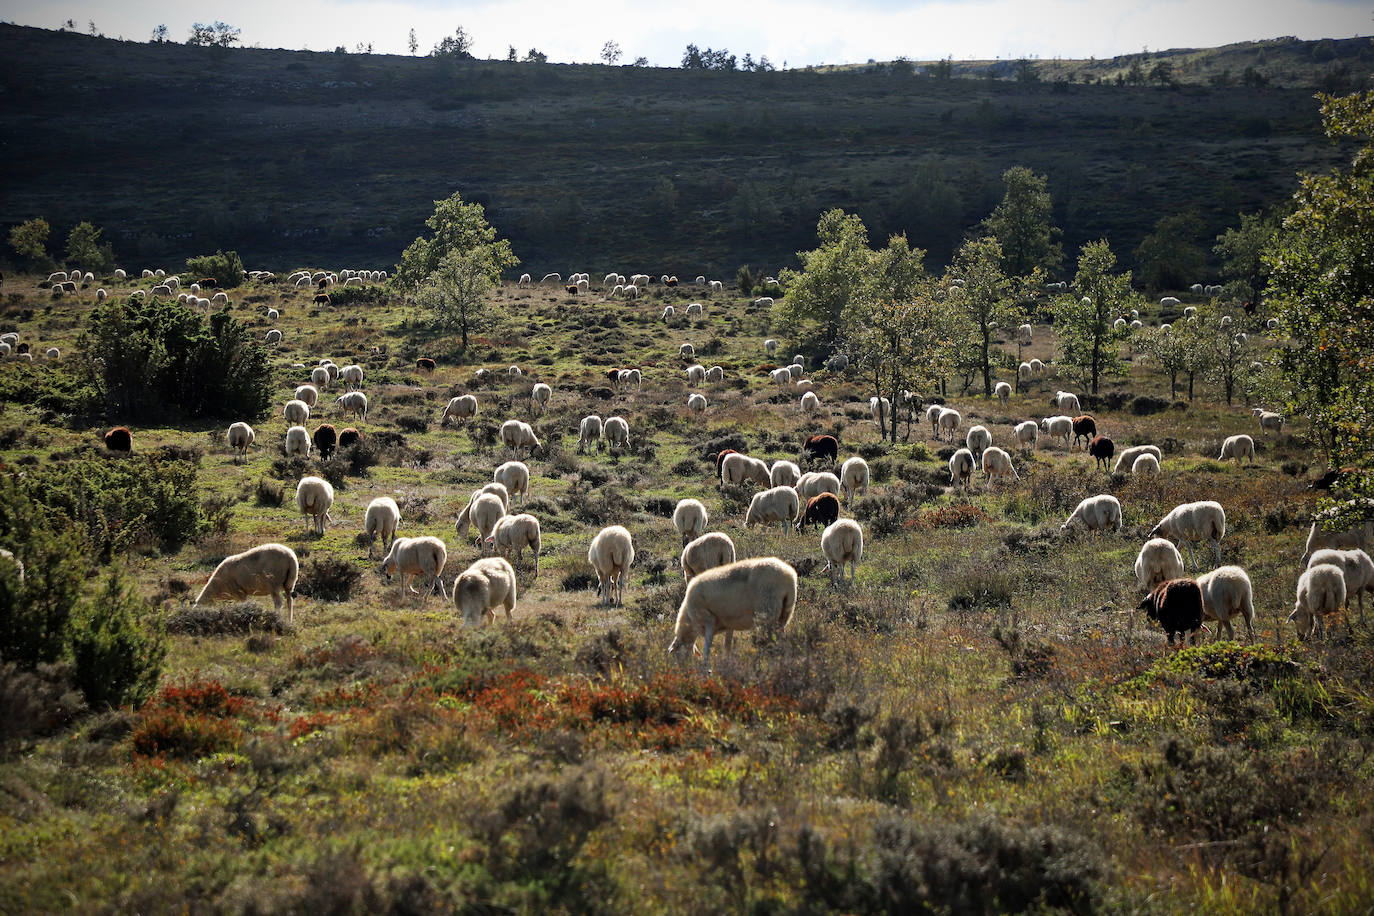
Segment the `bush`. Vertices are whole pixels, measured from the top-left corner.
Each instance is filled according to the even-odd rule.
[[[288,624],[277,611],[268,609],[254,601],[242,601],[224,605],[210,606],[188,605],[180,608],[166,621],[167,632],[196,636],[245,635],[260,633],[282,634],[288,631]]]
[[[319,558],[312,558],[301,573],[295,594],[326,601],[347,601],[361,578],[362,573],[354,563],[339,557],[328,556]]]
[[[90,706],[96,708],[142,703],[156,687],[167,650],[166,642],[160,628],[147,626],[155,611],[117,571],[108,575],[104,587],[75,620],[70,633],[71,654],[75,665],[75,679]]]
[[[236,251],[225,252],[220,249],[214,254],[189,258],[186,263],[188,271],[193,275],[192,282],[204,278],[214,278],[219,288],[227,289],[239,286],[244,280],[244,270],[242,262]]]
[[[29,499],[14,477],[0,482],[0,542],[11,544],[24,572],[22,583],[14,563],[0,562],[0,659],[14,663],[27,670],[58,660],[66,648],[68,622],[79,600],[86,566],[84,555],[88,545],[77,531],[54,528],[38,503]]]

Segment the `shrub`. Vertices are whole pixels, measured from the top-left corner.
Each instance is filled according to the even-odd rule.
[[[253,601],[242,601],[229,604],[210,606],[187,605],[178,609],[166,622],[166,630],[171,633],[199,636],[240,635],[260,633],[283,633],[288,631],[287,623],[279,613]]]
[[[326,556],[310,559],[300,577],[296,591],[298,595],[328,601],[347,601],[361,578],[362,573],[354,563],[340,557]]]
[[[68,622],[80,598],[86,564],[83,558],[88,545],[76,530],[55,528],[37,501],[31,500],[12,476],[0,483],[0,542],[12,545],[17,559],[24,567],[24,582],[20,582],[17,567],[9,562],[0,563],[0,659],[14,663],[27,670],[58,660],[65,649]]]
[[[68,724],[85,706],[79,691],[72,689],[70,665],[40,665],[32,672],[12,663],[0,664],[0,707],[6,711],[0,718],[0,742],[47,734]]]
[[[83,609],[73,622],[70,635],[71,654],[75,667],[75,679],[90,706],[96,708],[141,703],[156,687],[168,646],[159,627],[149,626],[155,611],[117,571],[108,575],[103,589]]]
[[[429,418],[422,414],[405,414],[396,418],[396,424],[401,430],[411,433],[423,433],[427,431],[429,426]]]
[[[188,271],[193,275],[193,281],[202,278],[214,278],[219,288],[226,289],[237,287],[243,282],[244,270],[242,262],[237,252],[232,250],[228,252],[217,250],[215,254],[189,258],[186,262]]]
[[[370,304],[382,304],[385,300],[385,288],[379,285],[363,286],[335,286],[328,291],[333,307]]]
[[[255,487],[255,499],[258,505],[275,508],[281,506],[285,496],[283,487],[278,483],[260,478]]]

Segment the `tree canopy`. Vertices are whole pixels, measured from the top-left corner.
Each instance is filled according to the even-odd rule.
[[[1087,384],[1091,393],[1096,394],[1103,376],[1124,374],[1125,366],[1119,355],[1119,342],[1126,334],[1114,329],[1115,319],[1128,316],[1136,297],[1131,288],[1131,275],[1129,271],[1119,274],[1112,273],[1117,260],[1106,240],[1086,244],[1080,254],[1074,287],[1082,296],[1072,294],[1058,298],[1053,307],[1055,330],[1059,338],[1059,354],[1055,360],[1064,371]]]
[[[1052,205],[1046,178],[1023,166],[1015,166],[1005,171],[1002,176],[1005,192],[1003,200],[982,223],[988,234],[996,237],[1001,246],[1003,271],[1010,276],[1026,276],[1037,266],[1050,273],[1058,268],[1063,258],[1062,246],[1056,239],[1061,231],[1052,225]]]
[[[491,270],[491,282],[498,282],[501,272],[519,264],[519,259],[514,255],[508,240],[498,238],[495,228],[487,224],[484,208],[480,204],[464,202],[458,191],[446,199],[435,202],[435,211],[425,222],[434,234],[418,237],[404,251],[394,273],[394,282],[401,288],[409,292],[437,269],[444,257],[452,252],[467,252],[482,248],[487,249],[484,260]]]

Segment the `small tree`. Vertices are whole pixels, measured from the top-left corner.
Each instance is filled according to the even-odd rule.
[[[159,24],[152,30],[151,43],[165,43],[168,41],[169,29],[165,24]]]
[[[414,28],[410,28],[409,32],[407,45],[409,52],[412,56],[417,53],[419,45],[418,39]]]
[[[72,229],[67,239],[66,254],[68,264],[77,266],[99,274],[106,274],[115,268],[115,259],[111,244],[107,241],[102,244],[100,240],[104,231],[87,222],[81,222]]]
[[[983,222],[984,229],[998,240],[1003,255],[1002,267],[1007,276],[1025,277],[1038,266],[1050,273],[1059,267],[1063,257],[1062,246],[1055,240],[1061,231],[1052,225],[1052,203],[1045,176],[1037,175],[1026,167],[1017,166],[1005,171],[1002,176],[1005,191],[1003,200]]]
[[[1186,370],[1189,363],[1186,335],[1181,331],[1176,332],[1172,327],[1160,327],[1146,330],[1141,339],[1141,351],[1162,370],[1169,378],[1171,401],[1177,397],[1177,382],[1180,373]]]
[[[774,306],[774,316],[794,338],[807,345],[820,341],[833,341],[839,338],[846,309],[852,302],[861,301],[870,294],[872,252],[868,246],[867,230],[859,216],[835,209],[823,213],[817,225],[818,249],[797,253],[802,271],[785,270],[779,279],[788,294]]]
[[[1141,242],[1135,253],[1140,269],[1141,278],[1151,289],[1184,289],[1202,275],[1205,267],[1205,252],[1196,242],[1202,231],[1202,222],[1195,213],[1180,213],[1162,217],[1156,222],[1154,231]]]
[[[903,393],[908,390],[928,391],[949,372],[948,358],[953,349],[949,311],[928,290],[903,301],[884,299],[873,302],[863,309],[856,309],[846,341],[846,348],[857,370],[870,381],[877,396],[887,398],[894,407],[888,418],[890,426],[881,432],[895,444],[897,437],[899,407],[903,402]]]
[[[463,60],[472,59],[471,49],[474,39],[459,25],[453,36],[445,37],[434,46],[430,56],[437,57],[451,57]]]
[[[547,55],[535,48],[530,48],[526,54],[523,62],[530,63],[547,63]]]
[[[426,279],[416,297],[419,304],[431,313],[433,324],[442,331],[459,331],[462,349],[467,350],[470,332],[479,328],[485,323],[487,297],[500,276],[500,269],[493,266],[489,249],[484,246],[472,249],[451,251],[444,255],[435,271]]]
[[[188,271],[198,278],[213,278],[219,287],[226,289],[239,286],[243,282],[244,270],[242,262],[236,251],[225,252],[219,249],[215,254],[189,258],[186,263]]]
[[[984,396],[992,395],[992,338],[997,327],[1014,327],[1025,318],[1017,303],[1012,283],[1002,270],[1003,252],[996,238],[988,237],[967,241],[956,255],[950,271],[953,276],[964,281],[962,286],[951,286],[947,294],[947,307],[961,319],[963,326],[959,339],[974,352],[973,360],[983,379]]]
[[[435,202],[435,210],[425,223],[434,232],[431,237],[420,236],[403,252],[392,278],[393,283],[404,292],[415,292],[420,283],[437,270],[444,256],[453,251],[467,251],[482,247],[491,248],[489,260],[496,272],[492,278],[493,283],[498,280],[501,272],[520,264],[506,239],[498,239],[496,230],[487,223],[482,205],[463,201],[460,193],[455,192],[450,198]]]
[[[1060,355],[1057,360],[1062,368],[1088,384],[1091,393],[1096,394],[1103,376],[1124,374],[1126,369],[1119,355],[1119,343],[1128,333],[1114,330],[1115,320],[1128,314],[1136,297],[1130,287],[1130,272],[1112,274],[1116,259],[1105,239],[1085,245],[1079,258],[1075,287],[1083,296],[1068,295],[1057,300],[1053,308],[1055,330],[1059,338]]]
[[[610,39],[604,44],[600,54],[601,59],[608,65],[614,65],[622,58],[622,50],[618,43]]]
[[[1269,269],[1264,260],[1264,252],[1274,242],[1278,229],[1276,223],[1260,213],[1240,214],[1240,225],[1217,236],[1214,251],[1222,260],[1222,277],[1243,283],[1248,291],[1249,300],[1254,301],[1263,290],[1269,274]]]
[[[25,258],[34,269],[49,270],[53,265],[53,261],[47,251],[46,245],[50,232],[50,226],[44,218],[34,218],[12,227],[9,236],[10,245],[20,257]]]

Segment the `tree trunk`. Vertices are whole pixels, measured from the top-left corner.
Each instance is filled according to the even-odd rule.
[[[990,330],[986,323],[983,327],[982,369],[985,391],[984,390],[985,397],[991,397],[992,391],[990,375],[990,360],[989,356],[990,346]]]
[[[1170,374],[1170,390],[1171,392],[1170,397],[1171,401],[1176,399],[1176,395],[1177,371],[1172,371]]]
[[[1194,372],[1190,370],[1188,374],[1188,398],[1190,402],[1194,399]]]

